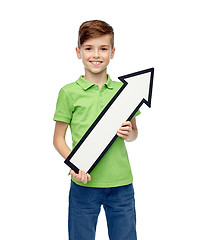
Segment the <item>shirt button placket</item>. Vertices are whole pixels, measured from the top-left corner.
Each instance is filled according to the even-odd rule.
[[[102,94],[102,89],[100,92],[100,105],[102,110],[103,106],[103,100],[102,97],[103,99]]]

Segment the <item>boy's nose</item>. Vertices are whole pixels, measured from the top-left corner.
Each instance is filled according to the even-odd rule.
[[[93,56],[94,58],[98,58],[99,57],[99,53],[98,50],[94,50],[93,52]]]

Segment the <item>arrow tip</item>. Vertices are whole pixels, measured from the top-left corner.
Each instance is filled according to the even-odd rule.
[[[141,93],[143,98],[143,102],[141,103],[145,103],[148,107],[151,107],[152,90],[153,84],[154,72],[154,68],[151,68],[136,72],[126,75],[119,77],[119,78],[124,84],[128,84],[131,85],[132,88],[137,89],[139,86],[139,90],[141,87]]]

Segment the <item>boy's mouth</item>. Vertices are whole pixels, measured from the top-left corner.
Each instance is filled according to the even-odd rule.
[[[100,65],[102,62],[103,61],[90,61],[90,63],[96,66]]]

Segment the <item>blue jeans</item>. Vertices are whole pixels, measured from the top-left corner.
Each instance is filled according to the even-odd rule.
[[[69,195],[69,211],[68,222],[69,240],[94,240],[95,236],[97,221],[100,210],[102,204],[105,211],[107,221],[109,240],[137,240],[136,231],[136,216],[135,209],[134,190],[132,184],[124,186],[119,187],[107,188],[97,188],[80,186],[75,183],[72,180]]]

